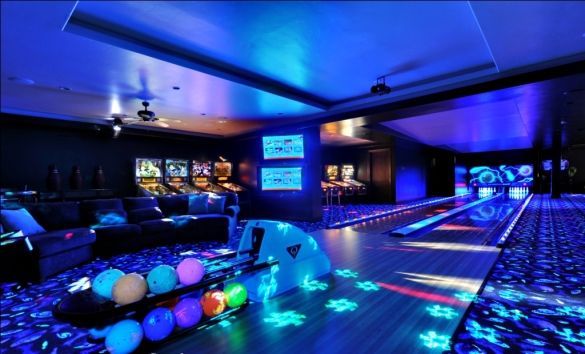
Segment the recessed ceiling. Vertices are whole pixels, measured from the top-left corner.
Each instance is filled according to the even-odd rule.
[[[2,1],[1,6],[1,85],[1,108],[3,112],[96,123],[113,114],[135,115],[146,99],[159,117],[168,118],[169,129],[175,132],[208,134],[212,136],[227,137],[285,124],[306,121],[327,121],[336,114],[389,103],[480,81],[488,81],[517,72],[574,62],[585,59],[585,3],[579,2],[275,2],[168,2],[100,1],[18,2]],[[482,149],[520,147],[533,143],[533,105],[509,102],[478,106],[455,112],[456,116],[479,115],[468,123],[483,125],[503,119],[489,114],[504,110],[515,127],[502,141],[489,143],[491,137],[482,130],[477,138],[453,140],[448,144],[437,136],[428,136],[412,127],[414,122],[393,123],[388,126],[421,141],[464,151]],[[448,113],[420,117],[417,122],[432,122],[444,132],[461,127]],[[371,96],[368,88],[383,74],[394,91],[386,96]],[[324,139],[337,135],[336,143],[357,144],[361,134],[328,132]],[[10,78],[33,79],[32,86]]]

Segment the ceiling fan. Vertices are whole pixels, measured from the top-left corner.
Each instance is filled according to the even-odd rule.
[[[131,116],[124,114],[112,114],[111,117],[105,119],[113,121],[113,126],[120,126],[141,123],[153,123],[158,126],[166,128],[171,127],[167,122],[181,123],[181,120],[162,118],[158,118],[154,112],[147,109],[150,105],[148,101],[143,101],[141,105],[145,108],[136,112],[136,116]]]

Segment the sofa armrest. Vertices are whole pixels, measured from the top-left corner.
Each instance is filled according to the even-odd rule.
[[[240,211],[240,207],[237,205],[231,205],[233,206],[226,207],[224,211],[225,214],[231,217],[237,218],[238,215]]]

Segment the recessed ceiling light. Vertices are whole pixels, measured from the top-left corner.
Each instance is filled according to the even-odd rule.
[[[69,87],[61,86],[58,88],[63,91],[70,91],[71,89]]]
[[[31,85],[35,84],[35,81],[31,79],[18,77],[9,77],[8,80],[17,83],[27,85]]]
[[[218,122],[219,124],[223,124],[227,123],[227,120],[219,120]]]
[[[206,113],[199,113],[203,116],[206,116]]]
[[[178,86],[173,86],[173,88],[172,86],[173,90],[180,90],[180,87]]]

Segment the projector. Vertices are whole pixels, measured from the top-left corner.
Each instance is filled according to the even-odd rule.
[[[371,93],[380,95],[387,94],[391,92],[391,88],[384,83],[380,83],[373,85],[371,88]]]

